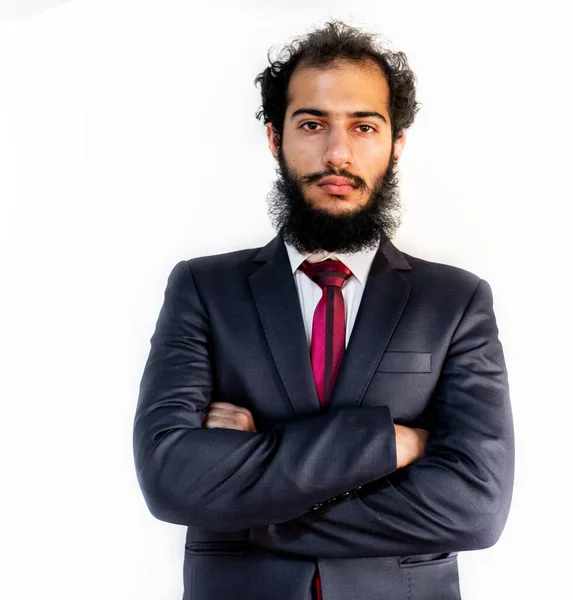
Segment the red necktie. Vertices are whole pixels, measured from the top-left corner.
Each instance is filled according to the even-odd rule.
[[[312,328],[311,345],[311,355],[312,369],[321,407],[324,412],[328,406],[345,349],[345,340],[346,334],[344,301],[341,289],[344,283],[352,274],[350,270],[341,261],[329,259],[311,264],[305,260],[299,268],[303,272],[322,288],[322,296],[314,311]],[[314,581],[318,600],[322,600],[320,580],[317,569]]]

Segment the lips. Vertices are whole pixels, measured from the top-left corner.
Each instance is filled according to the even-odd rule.
[[[348,194],[356,190],[355,186],[348,185],[343,185],[325,184],[320,186],[322,190],[329,194],[337,195],[341,195]]]
[[[354,191],[356,188],[352,181],[346,178],[338,176],[328,176],[320,181],[318,184],[322,190],[329,194],[340,195],[348,194]]]
[[[324,192],[334,195],[341,195],[348,194],[354,191],[356,188],[352,181],[344,177],[336,176],[328,176],[320,181],[318,184]]]
[[[328,176],[320,181],[318,185],[320,186],[329,184],[339,186],[349,186],[356,187],[352,181],[346,178],[338,176]]]

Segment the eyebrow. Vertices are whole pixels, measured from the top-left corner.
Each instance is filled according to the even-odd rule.
[[[309,114],[314,116],[325,117],[330,116],[330,112],[308,107],[303,107],[294,111],[291,116],[291,120],[295,118],[298,114]],[[378,118],[387,123],[387,119],[382,114],[376,111],[357,111],[353,112],[346,113],[347,118],[364,118],[373,117]]]

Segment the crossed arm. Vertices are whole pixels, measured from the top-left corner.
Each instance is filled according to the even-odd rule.
[[[208,321],[187,265],[179,262],[171,274],[142,384],[134,432],[138,477],[152,514],[166,521],[224,530],[250,528],[251,543],[276,551],[319,557],[393,556],[486,548],[496,543],[507,519],[513,483],[514,450],[512,421],[505,366],[492,307],[491,289],[481,280],[453,336],[433,399],[434,425],[428,437],[425,455],[406,467],[397,469],[395,429],[387,406],[350,408],[277,426],[265,434],[219,426],[211,429],[201,426],[212,388],[208,357]],[[313,512],[309,506],[362,485],[363,489]]]
[[[168,522],[223,531],[239,530],[292,520],[304,514],[315,504],[396,471],[396,454],[394,425],[388,407],[347,407],[322,415],[316,415],[276,425],[264,433],[223,428],[203,429],[202,423],[214,389],[209,318],[196,287],[189,265],[183,260],[171,271],[142,379],[134,423],[134,452],[137,477],[145,499],[153,515]]]
[[[503,355],[498,340],[489,286],[481,281],[455,334],[433,399],[435,426],[429,436],[424,454],[402,468],[366,486],[343,499],[290,521],[250,529],[250,542],[268,549],[306,556],[349,558],[473,550],[494,545],[502,532],[509,510],[513,485],[514,451],[512,418]],[[205,425],[232,426],[235,407],[214,404],[213,417],[207,416]],[[249,421],[244,409],[239,409],[245,419]],[[397,436],[397,454],[401,447]]]

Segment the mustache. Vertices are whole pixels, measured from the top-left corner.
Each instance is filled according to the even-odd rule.
[[[345,170],[340,170],[339,172],[335,172],[332,170],[326,170],[326,171],[311,174],[300,177],[300,182],[303,184],[311,184],[323,179],[328,176],[337,176],[344,177],[348,179],[353,182],[358,189],[363,189],[367,188],[366,182],[362,179]]]

